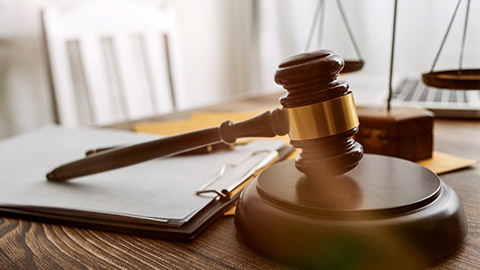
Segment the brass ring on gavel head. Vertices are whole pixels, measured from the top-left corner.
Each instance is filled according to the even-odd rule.
[[[353,94],[350,92],[349,94],[330,100],[300,107],[284,108],[285,113],[289,124],[289,136],[291,140],[306,140],[327,137],[332,135],[339,134],[352,129],[358,126],[359,122],[353,98]]]

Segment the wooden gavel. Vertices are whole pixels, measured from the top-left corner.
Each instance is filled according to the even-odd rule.
[[[280,98],[281,108],[266,112],[247,120],[236,123],[225,121],[218,127],[209,128],[103,152],[61,166],[46,175],[49,181],[60,181],[110,170],[157,158],[170,156],[218,142],[233,143],[239,138],[250,137],[271,137],[288,134],[291,140],[290,144],[301,151],[295,162],[297,169],[309,177],[316,178],[323,175],[337,175],[342,174],[356,167],[363,155],[362,146],[351,138],[357,132],[359,123],[352,95],[346,82],[336,80],[345,62],[338,56],[327,50],[320,50],[315,52],[300,54],[286,59],[280,64],[275,76],[275,81],[286,89],[288,93]]]

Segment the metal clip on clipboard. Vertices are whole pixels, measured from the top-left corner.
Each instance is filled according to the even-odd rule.
[[[252,175],[257,171],[262,168],[266,166],[279,155],[278,151],[262,149],[260,150],[254,151],[243,157],[234,163],[228,163],[223,165],[215,176],[198,189],[196,192],[197,195],[201,195],[207,193],[214,193],[218,195],[220,199],[230,200],[232,191],[246,181]],[[234,168],[238,166],[247,160],[254,156],[258,155],[263,153],[268,153],[268,155],[253,166],[254,167],[245,173],[235,181],[228,187],[221,190],[211,189],[206,189],[211,185],[218,180],[224,175],[228,168]]]

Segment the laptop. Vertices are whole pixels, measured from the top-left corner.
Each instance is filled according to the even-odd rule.
[[[452,90],[435,88],[427,86],[419,80],[406,79],[402,81],[393,94],[392,99],[392,105],[407,106],[412,106],[423,107],[433,112],[438,117],[467,118],[473,118],[480,119],[480,90],[470,90],[466,91],[462,90]]]

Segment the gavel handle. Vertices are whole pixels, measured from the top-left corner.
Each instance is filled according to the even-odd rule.
[[[288,133],[288,125],[281,109],[274,109],[276,110],[266,112],[247,120],[237,123],[233,123],[230,121],[223,122],[220,126],[168,137],[156,140],[107,151],[65,164],[55,169],[47,174],[47,179],[51,181],[64,181],[73,178],[98,173],[131,165],[157,158],[170,156],[215,143],[222,142],[231,144],[235,142],[237,138],[252,137],[273,137],[277,135],[284,135]]]

